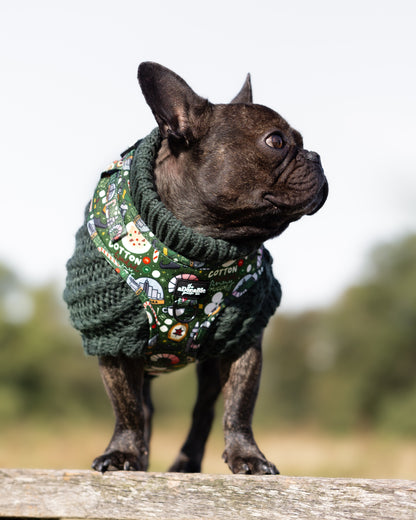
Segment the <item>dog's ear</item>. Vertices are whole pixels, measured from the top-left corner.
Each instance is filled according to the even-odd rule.
[[[247,76],[243,86],[240,91],[237,95],[231,102],[231,104],[242,103],[248,104],[252,104],[253,102],[252,91],[251,78],[250,74],[247,74]]]
[[[163,136],[170,137],[188,144],[203,134],[207,118],[211,111],[209,102],[195,93],[184,80],[172,71],[156,63],[150,62],[142,62],[138,70],[138,80],[144,96],[154,115]]]

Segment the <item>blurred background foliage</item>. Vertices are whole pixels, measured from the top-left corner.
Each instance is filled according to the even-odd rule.
[[[361,281],[346,291],[334,304],[324,308],[297,314],[276,313],[265,332],[263,374],[254,424],[258,440],[263,449],[284,473],[301,475],[403,478],[415,478],[416,448],[416,238],[415,234],[393,244],[383,245],[373,251]],[[0,272],[0,466],[17,467],[65,467],[88,468],[93,458],[105,448],[113,429],[113,414],[100,379],[96,359],[84,356],[79,335],[71,326],[57,284],[29,288],[9,269],[3,266]],[[186,433],[196,392],[195,370],[191,367],[156,379],[152,387],[156,411],[150,470],[164,471],[172,461]],[[221,459],[222,445],[221,422],[218,417],[208,447],[203,470],[213,473],[228,473]]]
[[[263,377],[255,422],[264,427],[287,427],[307,425],[333,432],[346,432],[358,429],[383,431],[391,434],[415,436],[416,429],[416,234],[391,244],[381,246],[373,251],[365,274],[359,284],[348,289],[337,302],[327,308],[292,315],[276,313],[265,332]],[[111,411],[100,380],[96,359],[86,357],[82,351],[80,338],[69,324],[66,310],[56,285],[33,288],[25,286],[12,271],[3,266],[0,270],[0,423],[4,427],[17,421],[38,420],[44,423],[59,420],[75,422],[79,420],[112,418]],[[154,387],[154,398],[158,415],[163,418],[188,416],[195,394],[195,371],[190,368],[156,380]]]
[[[397,243],[378,247],[371,256],[366,275],[359,285],[349,288],[334,305],[326,309],[294,316],[276,316],[267,332],[265,378],[269,403],[273,408],[272,415],[291,422],[314,422],[320,427],[331,430],[374,429],[409,435],[416,435],[416,236],[411,236]]]

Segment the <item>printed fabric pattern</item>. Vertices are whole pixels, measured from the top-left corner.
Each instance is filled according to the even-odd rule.
[[[87,226],[90,236],[98,250],[141,300],[149,322],[149,339],[146,353],[148,373],[173,370],[195,361],[197,352],[211,325],[229,303],[242,296],[257,282],[263,271],[263,248],[248,256],[226,262],[221,265],[207,265],[203,262],[193,261],[167,247],[157,239],[137,212],[131,197],[129,177],[133,156],[132,151],[120,160],[114,161],[102,175],[90,204]]]

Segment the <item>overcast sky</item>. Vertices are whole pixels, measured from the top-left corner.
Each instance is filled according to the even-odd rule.
[[[178,72],[197,92],[215,102],[227,102],[239,91],[247,72],[251,72],[255,102],[273,107],[303,134],[305,147],[320,153],[331,189],[326,206],[317,214],[294,223],[282,236],[267,243],[275,258],[275,271],[284,288],[283,310],[294,311],[330,303],[363,272],[366,257],[373,246],[416,230],[416,3],[412,0],[351,0],[343,3],[328,0],[258,1],[177,1],[36,0],[13,0],[0,6],[1,103],[1,219],[3,230],[0,245],[0,260],[13,268],[26,281],[40,284],[53,278],[63,285],[66,261],[74,248],[74,235],[101,170],[123,150],[156,126],[136,81],[137,66],[141,61],[154,60]]]

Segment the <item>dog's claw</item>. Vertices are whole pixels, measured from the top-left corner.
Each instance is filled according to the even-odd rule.
[[[146,460],[140,460],[136,454],[116,450],[98,457],[93,461],[92,468],[103,473],[107,471],[115,471],[119,470],[130,471],[136,471],[145,470],[147,465]]]
[[[262,469],[264,474],[276,475],[280,473],[279,472],[275,465],[271,463],[270,463],[262,465]]]
[[[99,458],[98,458],[96,459],[95,459],[92,465],[92,467],[93,469],[102,473],[105,473],[108,469],[111,463],[111,460],[109,459],[99,460]]]
[[[103,464],[103,466],[101,470],[102,473],[103,471],[103,473],[109,469],[111,464],[111,459],[106,459]]]

